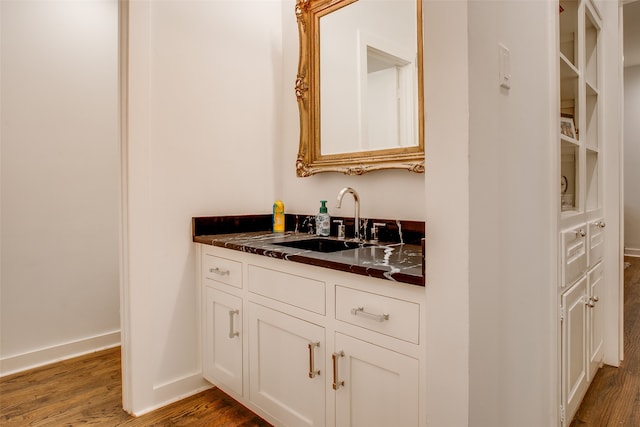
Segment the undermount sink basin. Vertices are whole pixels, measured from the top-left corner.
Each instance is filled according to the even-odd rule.
[[[370,244],[362,243],[354,241],[336,240],[324,238],[311,238],[308,239],[277,243],[277,245],[291,247],[304,250],[308,250],[325,253],[336,252],[361,247],[370,246]]]

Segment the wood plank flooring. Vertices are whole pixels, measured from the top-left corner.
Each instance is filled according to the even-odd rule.
[[[634,257],[626,257],[624,262],[629,262],[630,266],[625,270],[624,285],[624,360],[618,368],[605,365],[596,375],[570,427],[589,426],[597,427],[614,426],[635,427],[640,426],[640,258]]]
[[[107,350],[4,377],[0,381],[0,427],[48,426],[75,426],[85,424],[100,426],[193,426],[230,427],[271,426],[269,424],[217,388],[213,388],[137,418],[128,414],[122,409],[121,376],[121,360],[120,347]]]

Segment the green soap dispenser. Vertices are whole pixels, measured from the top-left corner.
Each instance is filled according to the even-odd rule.
[[[326,200],[320,200],[321,206],[318,213],[316,217],[316,234],[319,236],[330,236],[330,217],[328,213],[327,214]]]

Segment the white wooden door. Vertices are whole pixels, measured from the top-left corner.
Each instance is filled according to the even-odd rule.
[[[340,333],[336,333],[335,344],[334,363],[336,411],[336,427],[362,427],[417,426],[419,422],[419,361],[413,358]]]
[[[571,420],[577,409],[588,386],[587,369],[587,337],[586,333],[587,323],[587,279],[584,275],[580,280],[567,290],[562,296],[563,317],[562,322],[562,395],[566,425]]]
[[[603,270],[603,265],[600,263],[588,273],[589,295],[588,305],[589,333],[588,345],[589,353],[588,378],[589,382],[593,379],[603,360],[604,346],[604,324],[603,312],[604,306],[602,301],[602,297],[604,293]]]
[[[325,426],[325,420],[325,345],[324,328],[314,324],[257,304],[250,303],[249,316],[250,321],[249,328],[250,347],[249,351],[250,381],[250,401],[255,404],[279,420],[278,426]]]
[[[241,298],[207,286],[205,293],[205,312],[206,319],[203,331],[204,336],[203,343],[204,350],[203,375],[206,379],[219,386],[224,390],[232,391],[242,397],[243,392],[243,375],[242,362],[243,358],[242,333],[242,302]]]

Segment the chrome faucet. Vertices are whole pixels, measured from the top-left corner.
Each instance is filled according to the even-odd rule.
[[[355,219],[354,217],[355,223],[354,240],[360,241],[360,205],[358,193],[354,189],[350,187],[344,187],[339,193],[337,197],[337,203],[336,208],[340,208],[342,200],[345,194],[348,193],[352,194],[354,199],[355,213]]]

